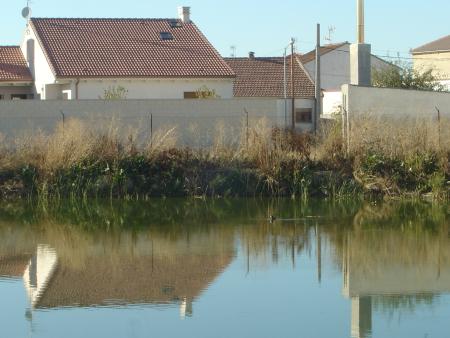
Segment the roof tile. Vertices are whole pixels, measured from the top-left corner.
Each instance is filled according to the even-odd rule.
[[[19,46],[0,46],[0,82],[12,82],[16,81],[21,82],[28,82],[32,81],[32,77],[29,70],[21,50]]]
[[[429,53],[433,53],[445,51],[450,51],[450,35],[447,36],[436,40],[424,45],[412,50],[412,54]]]
[[[50,62],[56,77],[234,77],[234,73],[214,48],[193,23],[180,23],[180,27],[174,27],[173,23],[174,19],[72,19],[50,18],[32,18],[31,21]],[[161,40],[160,32],[168,32],[173,34],[173,40]]]
[[[236,78],[234,86],[234,96],[239,97],[271,97],[284,98],[284,61],[283,57],[259,57],[254,59],[246,58],[229,58],[225,59],[236,74]],[[315,88],[314,84],[298,61],[295,62],[294,73],[295,84],[294,85],[296,97],[314,97],[315,93]],[[286,69],[287,95],[291,96],[290,56],[286,61]]]

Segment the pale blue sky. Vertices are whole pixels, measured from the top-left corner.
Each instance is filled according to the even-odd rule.
[[[121,0],[32,0],[33,16],[40,17],[176,17],[178,5],[191,6],[193,20],[224,57],[231,54],[230,46],[236,45],[238,56],[245,55],[251,50],[260,56],[281,55],[284,47],[292,36],[298,40],[298,50],[303,52],[314,48],[315,32],[315,23],[321,22],[324,36],[330,24],[336,27],[332,42],[355,41],[355,24],[356,0],[281,0],[277,1],[261,0],[229,0],[225,1],[185,0]],[[395,56],[399,51],[404,58],[410,49],[440,37],[450,34],[450,29],[448,15],[450,11],[450,0],[409,1],[405,0],[366,0],[366,39],[371,43],[374,54]],[[2,7],[0,14],[0,44],[19,44],[25,23],[21,16],[21,10],[27,0],[2,0]]]

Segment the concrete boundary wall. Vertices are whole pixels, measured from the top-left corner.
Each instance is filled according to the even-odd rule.
[[[100,131],[110,127],[112,120],[122,133],[128,133],[133,129],[141,140],[147,139],[158,130],[175,127],[180,145],[191,146],[205,146],[213,143],[219,130],[224,131],[231,142],[239,142],[243,126],[247,124],[247,114],[249,126],[254,126],[261,118],[266,118],[271,125],[283,128],[291,123],[290,113],[290,106],[285,107],[285,100],[271,99],[207,99],[203,100],[123,100],[39,101],[32,100],[14,101],[0,101],[0,133],[10,139],[21,135],[39,131],[52,132],[59,123],[75,118],[86,122],[95,129]],[[296,107],[313,108],[313,101],[304,99],[296,101]],[[299,129],[309,128],[309,125],[297,125]]]
[[[343,102],[343,107],[351,120],[352,116],[360,114],[369,114],[396,117],[420,118],[425,117],[437,118],[437,112],[436,108],[438,108],[442,117],[450,117],[450,93],[398,89],[365,87],[361,87],[349,85],[342,86]]]
[[[376,137],[371,139],[370,135],[384,138],[386,142],[394,142],[392,146],[397,146],[395,142],[399,142],[399,137],[418,132],[417,140],[428,146],[432,144],[444,147],[449,145],[450,133],[448,126],[450,122],[450,93],[425,91],[367,87],[359,87],[345,84],[342,88],[342,131],[348,152],[351,149],[354,137],[366,138],[365,142],[376,140]]]

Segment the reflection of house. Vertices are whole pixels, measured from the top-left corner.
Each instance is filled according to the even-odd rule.
[[[23,275],[25,286],[29,299],[32,308],[36,307],[40,300],[43,294],[47,290],[48,284],[51,280],[54,272],[57,266],[57,256],[55,251],[50,247],[43,245],[39,245],[34,256],[30,260]]]
[[[440,79],[442,84],[446,85],[450,90],[450,35],[436,40],[414,49],[412,51],[413,60],[415,69],[421,72],[431,69],[433,70],[434,75]]]
[[[156,256],[123,257],[113,263],[109,262],[106,255],[91,257],[82,268],[73,267],[66,264],[59,264],[45,293],[36,305],[37,308],[55,308],[59,307],[134,304],[167,304],[174,303],[179,304],[186,315],[193,311],[190,303],[200,295],[231,261],[232,255],[223,257],[200,255],[181,254],[175,257]]]
[[[217,94],[224,98],[231,98],[234,74],[219,54],[190,19],[190,8],[181,6],[178,19],[89,19],[31,18],[28,22],[21,48],[33,78],[33,86],[30,93],[43,100],[56,99],[97,99],[103,95],[108,88],[121,86],[127,90],[127,98],[134,99],[175,99],[189,97],[203,86],[215,90]]]
[[[31,255],[22,254],[20,255],[13,255],[0,257],[0,276],[15,278],[19,278],[22,277],[25,270],[31,258]]]
[[[82,248],[86,250],[80,263],[71,249],[64,252],[64,257],[58,257],[55,250],[45,245],[38,245],[34,255],[5,255],[0,258],[0,276],[23,277],[31,308],[43,309],[64,307],[126,305],[131,304],[175,304],[180,306],[180,314],[182,318],[192,315],[193,309],[192,303],[220,274],[230,263],[234,257],[232,247],[214,250],[208,254],[195,247],[193,238],[191,249],[188,243],[181,243],[160,242],[161,251],[153,253],[153,249],[149,252],[142,251],[130,255],[125,246],[114,252],[99,250],[95,245]],[[152,241],[144,240],[139,250],[153,246]],[[67,254],[74,259],[67,259]]]
[[[291,75],[291,56],[286,57],[286,61],[283,57],[257,57],[251,52],[248,58],[229,58],[225,59],[235,73],[236,77],[234,85],[234,96],[246,98],[273,98],[282,99],[286,96],[287,100],[281,103],[280,111],[284,112],[286,116],[286,125],[291,125],[291,100],[292,96]],[[315,97],[315,87],[313,82],[296,55],[294,59],[294,77],[295,115],[296,127],[303,129],[310,129],[312,126],[312,112],[314,107]]]
[[[387,303],[396,296],[415,297],[425,295],[431,295],[450,292],[450,245],[448,237],[433,239],[419,236],[414,232],[409,232],[387,231],[359,231],[350,235],[343,250],[344,295],[351,299],[352,311],[352,336],[356,338],[363,337],[369,337],[372,330],[372,304],[375,296],[384,298]],[[411,248],[420,248],[420,250],[411,250]]]
[[[26,62],[19,47],[17,46],[0,46],[0,100],[14,100],[31,98],[31,90],[32,78]]]

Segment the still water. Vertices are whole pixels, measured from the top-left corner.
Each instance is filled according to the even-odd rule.
[[[216,201],[182,200],[158,200],[146,202],[93,202],[82,204],[66,203],[36,206],[24,203],[1,203],[0,208],[0,337],[10,338],[33,337],[52,338],[177,337],[214,338],[287,337],[450,338],[450,206],[407,203],[343,203],[248,200]],[[268,219],[272,214],[277,218],[272,224]]]

